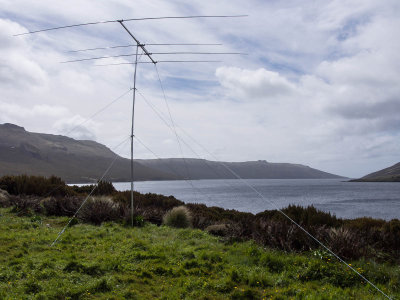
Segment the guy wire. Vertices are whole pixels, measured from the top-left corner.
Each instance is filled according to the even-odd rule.
[[[330,253],[338,260],[354,272],[366,282],[369,284],[384,296],[388,299],[392,299],[391,298],[359,272],[340,257],[315,237],[299,224],[291,218],[279,208],[275,202],[271,200],[264,197],[256,188],[249,184],[246,180],[242,178],[228,166],[224,162],[218,161],[220,160],[206,148],[198,142],[186,132],[184,133],[191,138],[198,145],[226,169],[235,177],[238,179],[248,187],[254,192],[262,199],[267,201],[275,207],[275,209],[306,234],[326,250]],[[191,150],[195,155],[199,157],[195,151],[192,148]],[[176,133],[175,125],[174,130]]]
[[[175,136],[177,140],[182,157],[182,159],[184,163],[187,175],[188,178],[192,187],[194,188],[193,184],[190,178],[190,175],[186,160],[183,153],[182,146],[179,139],[172,116],[167,99],[166,97],[164,88],[159,74],[158,69],[156,64],[154,64],[154,65],[158,78],[163,95],[164,99],[168,112]],[[197,193],[195,196],[196,196],[197,199]]]
[[[96,183],[91,191],[87,196],[74,214],[69,220],[67,224],[64,227],[59,233],[55,240],[52,242],[51,247],[55,245],[55,244],[61,236],[65,231],[72,221],[77,215],[86,202],[93,193],[97,187],[100,181],[104,180],[103,179],[111,169],[115,162],[119,157],[119,156],[116,152],[114,158],[106,170],[100,178]],[[130,139],[130,136],[124,140],[112,149],[114,150],[123,144]]]

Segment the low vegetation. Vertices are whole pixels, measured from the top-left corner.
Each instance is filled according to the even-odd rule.
[[[147,223],[144,227],[130,227],[114,222],[105,222],[100,226],[78,223],[69,228],[54,246],[49,246],[67,221],[68,217],[56,217],[33,213],[28,216],[18,216],[9,208],[0,208],[0,299],[385,299],[358,276],[325,252],[320,250],[307,251],[301,254],[283,252],[262,247],[251,241],[237,242],[216,237],[197,229],[179,229]],[[352,266],[394,299],[400,297],[400,269],[396,266],[363,259],[350,262]]]
[[[189,227],[204,230],[221,237],[227,241],[242,241],[251,240],[262,246],[290,252],[304,252],[321,249],[319,245],[277,210],[265,211],[256,215],[215,207],[210,207],[200,204],[185,204],[171,196],[152,194],[142,194],[134,192],[134,224],[141,225],[145,221],[158,225],[165,223],[174,227]],[[396,219],[389,221],[366,218],[360,218],[352,220],[344,220],[310,206],[305,208],[291,205],[282,211],[344,259],[374,259],[381,262],[400,263],[400,221]],[[46,216],[72,216],[95,186],[87,187],[69,186],[56,177],[49,178],[29,176],[6,176],[0,179],[0,186],[11,195],[5,196],[6,192],[0,193],[0,207],[12,207],[14,212],[21,216],[41,215]],[[121,192],[116,191],[111,183],[100,182],[94,192],[82,208],[77,217],[79,221],[99,225],[104,222],[114,221],[124,224],[130,224],[130,191]]]
[[[0,237],[0,299],[146,299],[338,299],[384,299],[357,275],[334,258],[277,211],[265,211],[257,215],[198,204],[185,204],[173,197],[151,194],[134,193],[134,220],[130,214],[130,192],[117,192],[111,183],[100,182],[94,192],[88,197],[94,187],[67,186],[61,179],[27,176],[6,176],[0,179]],[[398,266],[400,254],[400,220],[387,221],[368,218],[344,220],[310,207],[289,206],[282,211],[346,260],[352,260],[351,264],[360,273],[393,297],[400,297],[400,270]],[[63,227],[82,205],[74,221],[55,246],[49,246]],[[133,223],[135,227],[126,226]]]

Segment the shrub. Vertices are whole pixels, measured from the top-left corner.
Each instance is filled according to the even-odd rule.
[[[343,227],[338,228],[329,228],[328,233],[329,237],[327,242],[329,247],[338,255],[346,259],[358,258],[362,256],[364,248],[368,245],[361,236],[354,231]]]
[[[31,195],[42,196],[57,195],[62,196],[73,195],[76,193],[60,179],[62,178],[54,176],[48,178],[41,176],[37,176],[19,175],[17,176],[4,176],[0,178],[0,187],[6,190],[9,194],[14,195]]]
[[[288,207],[281,209],[284,213],[297,223],[303,226],[313,226],[317,225],[321,226],[338,227],[343,224],[343,220],[337,218],[329,213],[318,210],[313,206],[304,207],[295,205],[289,205]],[[278,210],[263,211],[255,216],[261,218],[265,218],[269,219],[278,220],[291,224],[291,222],[282,214]]]
[[[110,196],[116,193],[117,192],[115,188],[111,182],[103,181],[99,181],[95,190],[93,191],[92,195],[99,195]],[[86,185],[80,186],[74,185],[69,187],[75,192],[81,194],[90,194],[95,186],[93,185]]]
[[[90,197],[82,208],[78,214],[78,218],[84,222],[92,223],[99,226],[102,222],[111,221],[115,221],[121,218],[121,209],[120,205],[114,202],[108,197],[103,196],[101,197]]]
[[[213,224],[215,225],[211,225],[205,228],[205,230],[211,234],[218,236],[225,236],[229,233],[228,232],[227,224]]]
[[[387,222],[381,219],[374,219],[370,217],[364,217],[362,218],[361,218],[346,220],[345,225],[346,227],[357,230],[361,230],[366,231],[370,230],[374,228],[380,228]]]
[[[164,224],[171,227],[182,228],[186,228],[191,226],[191,215],[189,210],[184,206],[178,206],[180,207],[175,207],[164,215],[163,221],[163,225]]]
[[[22,216],[30,216],[34,213],[40,213],[44,210],[40,204],[40,200],[42,200],[38,197],[32,196],[13,196],[12,199],[13,212],[17,213],[17,215]]]
[[[46,215],[59,216],[73,216],[83,201],[83,197],[47,197],[49,198],[42,199],[40,203],[43,208]]]

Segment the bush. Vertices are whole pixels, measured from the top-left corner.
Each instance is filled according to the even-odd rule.
[[[103,222],[110,221],[115,221],[120,219],[125,213],[124,209],[118,204],[112,201],[111,198],[102,196],[104,197],[90,197],[82,208],[78,214],[78,218],[84,222],[93,223],[91,224],[99,225]]]
[[[77,194],[73,190],[62,181],[61,178],[54,176],[48,178],[41,176],[37,176],[20,175],[16,176],[4,176],[0,178],[0,188],[6,190],[9,194],[14,195],[27,195],[44,196],[55,195],[64,196]]]
[[[69,217],[73,216],[83,201],[83,197],[49,197],[41,200],[41,205],[43,208],[46,215],[59,216],[69,216]]]
[[[163,221],[163,217],[166,213],[166,212],[174,207],[180,206],[184,204],[183,202],[178,200],[172,196],[167,197],[162,195],[149,193],[145,194],[141,194],[135,191],[134,192],[134,209],[135,213],[142,216],[144,220],[158,225],[161,225]],[[122,192],[117,192],[112,196],[114,201],[115,202],[120,204],[130,209],[131,202],[130,198],[131,196],[130,191],[124,191]]]
[[[111,182],[103,181],[99,181],[96,188],[93,192],[92,195],[99,195],[110,196],[116,193],[117,191]],[[86,185],[80,186],[74,185],[69,187],[70,188],[75,192],[79,194],[87,194],[91,193],[95,185]]]
[[[42,213],[43,209],[40,203],[41,198],[33,196],[13,196],[12,200],[13,212],[17,213],[18,216],[30,216],[34,214],[35,213]]]
[[[343,220],[337,218],[329,213],[318,210],[312,205],[310,206],[304,207],[296,205],[289,205],[288,207],[281,209],[284,213],[297,223],[303,226],[314,226],[316,225],[321,226],[338,227],[343,224]],[[255,216],[259,218],[264,218],[276,220],[285,222],[291,225],[291,221],[286,218],[283,214],[276,210],[270,210],[259,213]]]
[[[12,195],[32,195],[45,197],[52,196],[74,196],[80,194],[84,194],[86,195],[90,193],[94,187],[94,185],[72,186],[67,185],[61,178],[54,176],[47,177],[39,176],[18,175],[16,176],[4,176],[0,178],[0,188],[5,190]],[[112,195],[117,192],[111,182],[99,181],[92,195]]]
[[[228,228],[227,224],[213,224],[215,225],[211,225],[205,228],[205,230],[211,234],[218,236],[226,236],[228,233]]]
[[[164,215],[163,222],[163,224],[171,227],[182,228],[186,228],[191,226],[191,215],[189,210],[184,206],[178,206],[180,207],[175,207]]]

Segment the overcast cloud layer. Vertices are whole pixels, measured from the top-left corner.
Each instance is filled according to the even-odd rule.
[[[157,64],[174,121],[221,160],[236,161],[264,159],[268,161],[299,163],[345,176],[358,177],[400,161],[400,35],[400,2],[396,0],[312,1],[131,1],[125,0],[103,1],[0,1],[0,123],[10,122],[23,126],[30,131],[62,134],[81,139],[93,139],[112,148],[129,136],[132,93],[127,93],[132,86],[133,65],[100,67],[95,65],[107,63],[132,62],[132,57],[66,64],[58,63],[66,60],[97,56],[133,53],[134,49],[124,48],[75,53],[70,50],[128,44],[132,42],[119,24],[108,24],[68,29],[15,37],[17,33],[62,25],[103,20],[158,16],[249,14],[249,18],[227,19],[198,19],[130,22],[126,24],[143,43],[223,43],[218,47],[199,47],[147,46],[151,52],[179,51],[248,52],[247,56],[154,56],[155,60],[182,59],[222,59],[223,63],[189,64]],[[140,64],[138,70],[138,91],[135,120],[136,136],[160,157],[181,157],[174,135],[145,102],[149,102],[168,118],[168,112],[154,67],[150,64]],[[150,152],[136,142],[134,155],[138,158],[154,158]],[[188,138],[187,142],[202,158],[213,159]],[[86,119],[118,97],[125,95],[88,121]],[[124,156],[129,154],[129,144],[114,150]],[[184,156],[197,157],[183,142]],[[177,132],[186,139],[182,131]]]

